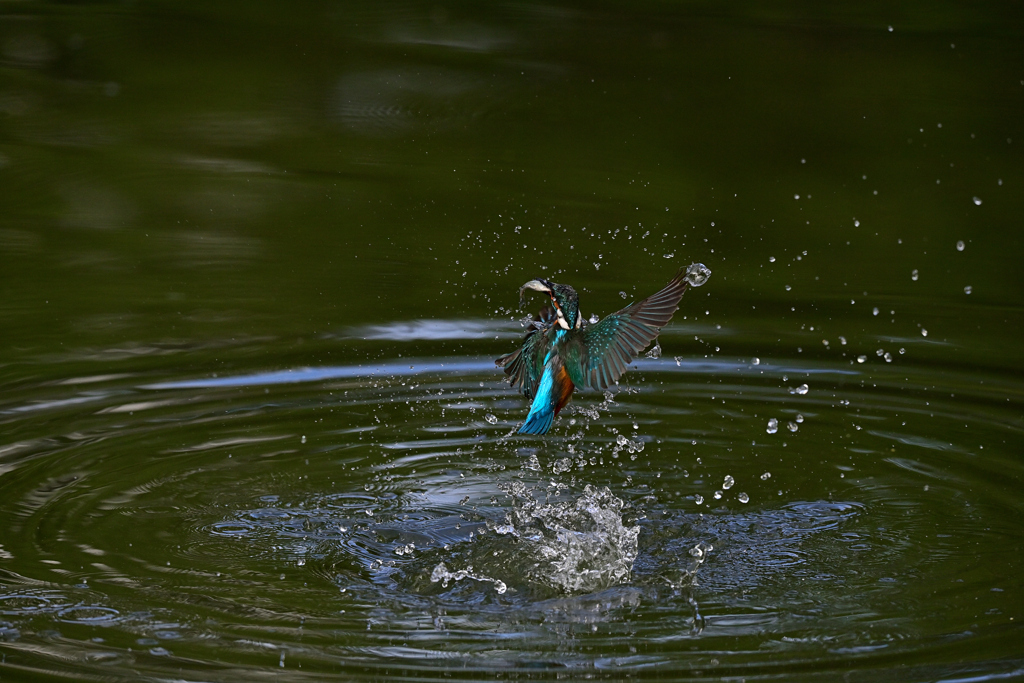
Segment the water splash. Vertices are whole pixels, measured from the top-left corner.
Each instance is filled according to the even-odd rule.
[[[608,488],[588,485],[578,497],[566,501],[540,502],[523,482],[514,482],[501,488],[514,500],[503,524],[487,524],[498,534],[515,536],[532,556],[533,563],[527,574],[531,580],[560,589],[567,593],[590,592],[607,588],[629,580],[638,549],[639,526],[627,526],[623,520],[624,502],[612,494]]]
[[[499,595],[505,593],[507,589],[506,584],[501,580],[492,578],[482,574],[473,573],[473,566],[469,565],[466,569],[453,572],[449,571],[446,565],[442,562],[437,565],[433,570],[430,577],[431,582],[436,583],[440,582],[444,588],[448,588],[449,582],[456,582],[466,579],[470,579],[482,582],[488,582],[493,583],[496,591]]]

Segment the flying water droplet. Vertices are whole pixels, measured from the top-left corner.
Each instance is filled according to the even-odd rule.
[[[961,252],[964,251],[965,247],[965,243],[961,240],[959,240],[956,244],[956,249]]]
[[[745,504],[749,502],[749,495],[744,492],[742,492],[738,494],[738,499],[740,502]]]
[[[488,413],[483,417],[488,423],[493,425],[498,422],[498,418],[492,414]]]
[[[874,307],[872,312],[874,316],[877,316],[879,313],[879,309],[876,307]]]
[[[912,270],[911,278],[913,281],[917,281],[919,277],[919,272],[917,269],[913,269],[915,270]]]
[[[302,434],[300,442],[303,444],[305,444],[307,440],[306,436]]]
[[[921,332],[922,334],[922,336],[926,337],[928,336],[928,332],[927,329],[922,328]]]
[[[761,475],[760,476],[761,480],[767,480],[772,477],[770,472],[766,472]]]
[[[767,428],[766,430],[768,434],[775,434],[778,430],[778,420],[775,418],[770,418],[768,421]]]
[[[798,426],[795,422],[789,422],[787,423],[787,427],[791,432],[795,432],[797,431],[799,427]]]
[[[802,384],[798,386],[790,389],[789,393],[793,394],[802,395],[806,395],[809,390],[809,386],[806,384]]]
[[[804,416],[803,418],[802,414],[797,414],[795,418],[796,423],[802,423],[804,420]]]
[[[857,357],[857,361],[858,363],[862,363],[866,362],[867,358],[867,356],[865,355],[861,355]]]
[[[964,287],[964,293],[968,295],[972,293],[972,286],[968,285]]]
[[[703,498],[704,497],[699,494],[695,494],[695,502],[698,506],[699,505],[703,504],[704,500]]]
[[[685,276],[685,280],[692,286],[699,287],[706,283],[711,274],[711,270],[701,263],[692,263],[687,269]]]
[[[886,362],[892,362],[893,357],[892,356],[890,352],[885,352],[883,356]]]
[[[735,483],[734,478],[730,475],[726,475],[724,479],[722,489],[726,490],[730,489]]]
[[[657,343],[644,355],[649,358],[656,359],[660,358],[662,351],[660,344],[661,343]]]
[[[628,298],[628,294],[624,291],[620,291],[619,294],[623,300]]]
[[[978,197],[977,196],[973,197],[973,202],[976,206],[980,206],[982,204],[982,200]]]
[[[720,490],[715,491],[715,492],[713,497],[717,500],[721,500],[723,492]]]
[[[760,363],[760,362],[759,358],[756,357],[752,359],[752,364],[755,365],[759,365]]]

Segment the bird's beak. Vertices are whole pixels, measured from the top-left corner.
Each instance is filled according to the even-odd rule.
[[[539,280],[532,280],[522,285],[519,292],[520,298],[520,305],[521,307],[525,305],[524,291],[528,289],[545,293],[552,296],[552,289]]]

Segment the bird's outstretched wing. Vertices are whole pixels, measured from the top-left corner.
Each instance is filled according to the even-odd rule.
[[[650,296],[606,317],[599,322],[582,329],[583,341],[580,361],[581,377],[572,377],[573,382],[586,385],[602,391],[615,382],[626,370],[629,364],[658,334],[661,328],[670,321],[687,287],[684,270],[680,270],[675,277],[665,288]]]
[[[523,395],[530,399],[534,397],[544,371],[544,362],[552,343],[545,332],[554,322],[555,316],[552,308],[548,307],[541,311],[537,321],[532,322],[533,328],[527,334],[522,346],[514,352],[496,359],[495,364],[503,369],[513,387],[517,387]]]

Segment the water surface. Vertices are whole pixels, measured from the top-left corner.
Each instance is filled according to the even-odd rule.
[[[1014,6],[762,10],[756,7],[571,5],[229,5],[212,9],[167,2],[142,5],[18,5],[0,11],[0,327],[0,676],[16,680],[159,680],[535,678],[970,681],[1024,678],[1024,505],[1021,263],[1022,25]],[[524,333],[516,290],[539,275],[577,287],[584,315],[605,315],[662,287],[679,268],[697,260],[714,271],[708,284],[687,293],[672,324],[611,393],[580,392],[544,439],[514,435],[529,408],[493,365]]]

